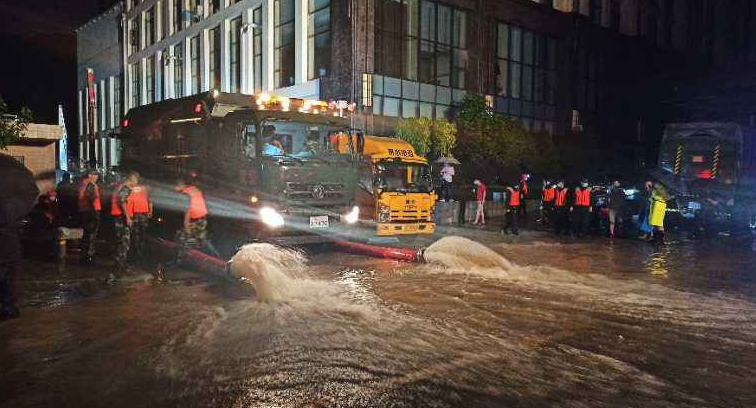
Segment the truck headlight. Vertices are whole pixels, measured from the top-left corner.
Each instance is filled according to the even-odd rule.
[[[268,226],[274,228],[280,227],[284,225],[284,220],[282,215],[272,208],[268,207],[263,207],[259,212],[262,222]]]
[[[359,217],[359,207],[355,206],[354,206],[350,212],[345,215],[342,216],[342,218],[346,223],[351,224],[355,223],[358,221]]]

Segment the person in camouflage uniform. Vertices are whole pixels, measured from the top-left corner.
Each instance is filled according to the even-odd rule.
[[[132,255],[137,259],[144,257],[145,239],[149,225],[150,220],[153,214],[153,205],[149,197],[149,187],[143,184],[137,174],[138,183],[132,187],[132,193],[130,196],[130,200],[133,207],[133,225],[131,233],[131,249]]]
[[[93,170],[88,173],[86,178],[82,180],[78,192],[78,206],[83,226],[82,250],[82,256],[81,260],[83,264],[90,264],[94,261],[94,257],[96,253],[96,241],[99,234],[101,205],[99,188],[97,184],[99,177],[99,173]]]
[[[121,271],[126,272],[130,272],[130,267],[128,263],[128,258],[131,242],[133,223],[133,210],[129,198],[132,193],[132,187],[138,183],[138,176],[134,173],[129,173],[125,180],[116,190],[112,198],[111,213],[114,219],[115,225],[115,232],[117,241],[115,251],[115,262]]]
[[[175,190],[189,198],[188,205],[184,217],[183,228],[176,233],[176,238],[180,246],[177,261],[180,265],[188,250],[197,248],[205,250],[212,255],[219,256],[217,251],[209,240],[207,232],[207,210],[203,194],[198,188],[192,185],[187,185],[183,180],[179,180],[175,186]]]

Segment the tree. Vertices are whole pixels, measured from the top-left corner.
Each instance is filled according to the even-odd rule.
[[[401,119],[397,127],[396,136],[412,145],[418,155],[427,156],[431,153],[435,155],[446,156],[450,155],[457,141],[457,128],[455,124],[445,119],[433,120],[423,117],[417,118]]]
[[[23,107],[18,113],[11,112],[8,106],[0,95],[0,150],[4,149],[15,140],[21,137],[26,130],[30,121],[32,120],[32,113],[27,107]]]
[[[505,181],[513,181],[518,173],[524,170],[538,172],[551,173],[557,170],[559,166],[556,157],[556,149],[551,138],[548,134],[535,135],[524,127],[519,121],[496,114],[487,106],[484,97],[480,95],[468,95],[457,110],[455,120],[460,133],[459,142],[454,150],[455,156],[462,161],[472,175],[497,175],[509,174],[509,177],[500,177]]]

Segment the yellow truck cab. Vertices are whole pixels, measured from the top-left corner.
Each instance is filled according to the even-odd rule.
[[[435,223],[432,218],[437,197],[433,190],[429,165],[426,159],[418,155],[409,143],[396,138],[365,136],[362,142],[362,161],[358,163],[358,185],[356,195],[356,202],[360,209],[361,218],[371,217],[369,221],[375,223],[377,236],[385,236],[419,234],[431,234],[435,232]]]

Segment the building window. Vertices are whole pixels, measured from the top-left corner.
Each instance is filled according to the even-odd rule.
[[[183,53],[183,43],[179,43],[173,47],[173,55],[174,83],[174,97],[178,98],[182,97],[184,92],[183,85],[184,64]]]
[[[589,7],[589,16],[592,22],[598,25],[602,25],[602,16],[603,8],[602,6],[603,0],[590,0]]]
[[[169,0],[162,0],[160,4],[161,6],[161,27],[159,39],[166,38],[168,36],[170,27],[171,27],[169,15],[170,9],[170,4]]]
[[[497,113],[519,119],[528,129],[536,131],[547,130],[551,132],[555,118],[555,106],[557,73],[556,68],[556,40],[507,24],[498,24],[496,42],[496,63],[494,67],[496,90],[496,97],[495,109]]]
[[[140,106],[140,99],[141,83],[140,79],[141,73],[139,67],[139,63],[137,62],[130,65],[131,91],[131,106],[132,108]]]
[[[576,97],[575,103],[579,110],[590,112],[594,112],[598,109],[601,89],[600,84],[600,79],[603,72],[604,59],[596,54],[583,48],[578,53],[577,80],[575,97]]]
[[[254,93],[258,93],[262,92],[262,7],[258,7],[253,10],[253,23],[255,26],[253,29],[253,64],[254,86]]]
[[[155,24],[155,11],[154,7],[149,9],[144,13],[145,35],[145,47],[152,45],[155,41],[156,37],[155,32],[156,27]]]
[[[621,26],[621,0],[612,0],[609,4],[610,10],[609,9],[610,17],[610,27],[617,30],[621,30],[620,24]]]
[[[20,164],[25,165],[25,156],[17,156],[13,155],[15,156],[10,156],[14,159],[20,163]]]
[[[183,27],[184,17],[184,13],[183,4],[184,0],[173,0],[174,4],[173,26],[173,34],[178,33]]]
[[[412,117],[443,118],[451,106],[462,101],[467,93],[463,90],[412,81],[392,77],[377,75],[363,77],[363,106],[368,107],[372,106],[372,114],[408,118]],[[365,96],[369,90],[372,94],[372,101],[366,101]]]
[[[114,84],[113,96],[114,126],[115,127],[119,126],[121,118],[122,112],[122,80],[123,80],[121,76],[117,76],[113,78]]]
[[[155,57],[153,56],[146,59],[146,103],[151,103],[155,101],[155,81],[156,77],[155,72]]]
[[[209,89],[220,89],[221,85],[221,42],[219,26],[218,26],[208,31],[209,48],[208,52],[209,60]]]
[[[242,21],[240,17],[230,21],[230,38],[229,42],[230,50],[229,55],[230,71],[229,69],[230,75],[229,88],[231,92],[238,93],[241,91],[240,81],[241,69],[240,63],[241,49],[241,26]]]
[[[466,42],[467,26],[467,12],[429,1],[411,0],[378,0],[376,14],[376,72],[396,77],[450,87],[464,88],[468,55]]]
[[[190,81],[191,79],[189,94],[195,94],[199,93],[200,85],[201,71],[202,71],[200,63],[199,44],[199,35],[191,38],[190,41]]]
[[[140,27],[139,23],[140,19],[138,18],[130,20],[129,25],[130,29],[129,32],[129,36],[130,54],[134,54],[139,51],[140,41]]]
[[[308,79],[313,79],[326,76],[330,70],[331,53],[330,28],[330,0],[309,0],[308,37]]]
[[[188,19],[190,26],[194,22],[199,21],[202,17],[202,7],[198,4],[198,0],[188,0],[187,11],[188,15],[192,17]]]
[[[208,4],[209,4],[210,11],[209,9],[209,15],[215,14],[216,13],[220,10],[221,6],[221,0],[210,0]]]
[[[294,85],[295,65],[295,26],[294,22],[295,10],[295,0],[274,0],[274,83],[276,88],[285,87]]]

